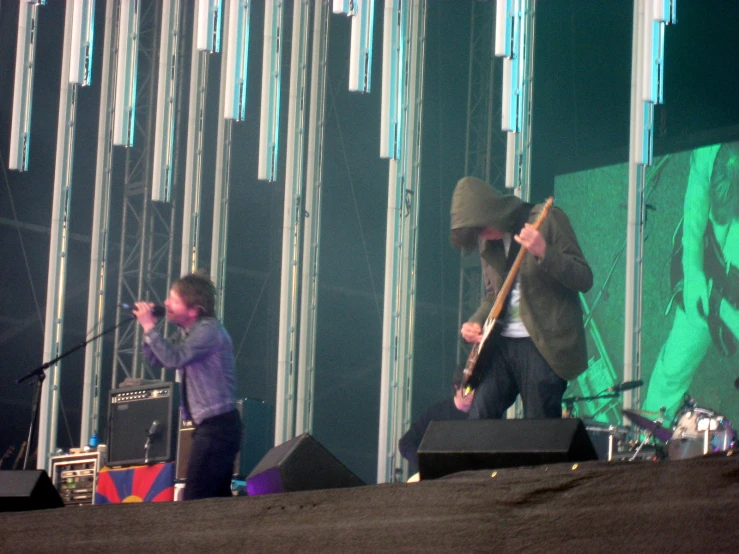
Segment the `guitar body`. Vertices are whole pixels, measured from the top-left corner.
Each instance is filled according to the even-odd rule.
[[[482,337],[482,341],[474,345],[467,360],[463,374],[462,387],[465,395],[475,388],[479,382],[481,373],[478,369],[491,355],[492,345],[499,334],[501,325],[499,319],[495,318],[487,321],[483,329]]]

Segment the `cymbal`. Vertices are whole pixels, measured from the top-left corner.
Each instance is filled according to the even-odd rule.
[[[623,414],[627,417],[637,426],[643,429],[652,431],[654,436],[662,442],[666,442],[670,440],[672,436],[672,430],[668,427],[663,427],[662,423],[657,420],[664,415],[659,412],[655,412],[632,410],[624,409]]]

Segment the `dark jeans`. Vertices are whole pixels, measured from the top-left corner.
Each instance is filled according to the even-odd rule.
[[[480,381],[475,390],[475,397],[467,418],[474,419],[491,419],[503,417],[506,411],[515,401],[517,394],[521,395],[525,418],[561,418],[562,412],[561,401],[568,382],[556,375],[537,349],[530,338],[518,338],[496,337],[496,342],[490,345],[491,355],[486,365],[479,367],[476,371],[482,371]]]
[[[241,420],[237,409],[233,411],[206,419],[198,425],[193,433],[190,456],[188,462],[184,495],[184,500],[189,500],[213,497],[231,497],[231,482],[234,470],[234,461],[240,447],[242,428]]]

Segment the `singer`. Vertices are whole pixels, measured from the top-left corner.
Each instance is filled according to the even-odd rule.
[[[136,302],[133,313],[144,331],[143,351],[151,367],[178,370],[180,377],[181,407],[183,418],[195,424],[187,470],[184,496],[185,500],[231,495],[231,481],[234,463],[241,442],[242,426],[236,406],[235,393],[236,385],[233,346],[229,334],[214,316],[215,302],[215,287],[207,276],[196,273],[187,275],[174,282],[165,304],[167,320],[179,327],[179,334],[166,339],[155,329],[157,318],[153,311],[155,305],[147,302]]]

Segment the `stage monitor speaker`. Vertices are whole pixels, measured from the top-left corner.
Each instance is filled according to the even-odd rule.
[[[171,461],[172,405],[173,384],[169,382],[160,382],[138,387],[122,388],[111,390],[108,419],[108,446],[107,465],[112,467]]]
[[[0,512],[33,510],[63,507],[64,504],[58,492],[52,483],[45,470],[5,470],[0,472]]]
[[[306,433],[285,442],[271,449],[246,478],[247,491],[250,496],[273,493],[361,486],[365,484],[342,464],[309,434]]]
[[[509,467],[596,460],[597,456],[581,419],[528,419],[500,420],[480,420],[431,421],[418,449],[419,471],[421,479],[433,479],[460,471],[503,468]]]

